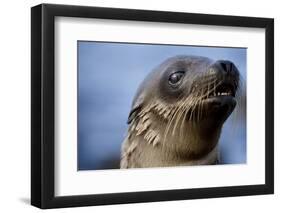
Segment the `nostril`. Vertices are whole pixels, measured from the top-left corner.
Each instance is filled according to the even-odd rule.
[[[220,64],[225,72],[226,70],[227,72],[227,67],[226,63],[222,62]]]
[[[221,61],[219,62],[222,68],[225,72],[230,73],[233,69],[233,63],[229,61]]]

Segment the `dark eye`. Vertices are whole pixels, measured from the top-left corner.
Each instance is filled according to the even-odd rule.
[[[170,75],[169,78],[169,84],[174,85],[178,84],[184,75],[184,72],[183,71],[180,71],[176,72]]]

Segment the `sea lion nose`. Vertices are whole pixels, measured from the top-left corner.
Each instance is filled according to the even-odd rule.
[[[236,70],[235,66],[231,61],[223,60],[219,60],[218,62],[217,60],[217,64],[222,68],[222,72],[223,71],[227,74],[235,74]]]

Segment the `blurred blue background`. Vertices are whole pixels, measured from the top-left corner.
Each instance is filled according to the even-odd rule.
[[[148,73],[156,66],[169,57],[177,55],[192,55],[205,56],[215,60],[222,59],[232,60],[238,68],[245,82],[246,82],[246,48],[240,48],[207,47],[193,46],[158,45],[98,42],[78,41],[78,170],[85,170],[108,169],[119,168],[119,164],[121,144],[125,136],[127,127],[126,122],[134,95],[139,85]],[[245,104],[241,108],[243,113],[235,117],[235,121],[230,117],[225,124],[222,133],[220,140],[221,164],[229,164],[246,163],[246,135]]]

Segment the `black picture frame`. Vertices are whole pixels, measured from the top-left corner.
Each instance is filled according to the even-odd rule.
[[[97,7],[74,6],[46,4],[42,4],[31,8],[31,124],[31,204],[40,208],[53,208],[98,205],[129,203],[161,201],[204,198],[210,198],[266,194],[270,194],[274,193],[274,20],[269,18],[243,17],[171,12],[107,8]],[[83,195],[63,196],[56,197],[54,194],[55,185],[54,154],[55,111],[54,64],[54,21],[57,16],[70,17],[94,18],[137,21],[171,23],[193,24],[258,28],[264,28],[266,36],[265,61],[266,79],[265,77],[266,100],[265,113],[266,117],[265,140],[265,184],[258,185],[232,186],[208,188],[136,192],[104,194]]]

